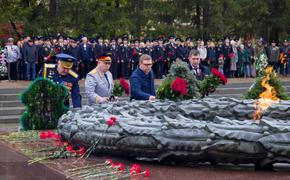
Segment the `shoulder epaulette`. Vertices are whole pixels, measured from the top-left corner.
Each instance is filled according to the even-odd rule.
[[[55,68],[55,64],[44,64],[44,67],[47,68]]]
[[[70,69],[68,73],[74,77],[74,78],[78,78],[78,74],[71,70]]]
[[[92,70],[88,73],[93,75],[96,74],[98,72],[97,68],[96,68]]]

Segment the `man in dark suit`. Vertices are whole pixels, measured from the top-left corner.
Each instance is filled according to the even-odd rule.
[[[92,47],[89,43],[88,45],[88,41],[87,37],[83,37],[82,39],[82,43],[79,46],[79,58],[81,63],[80,66],[81,72],[80,76],[81,75],[80,79],[84,78],[89,71],[90,69],[90,62],[94,61],[93,60],[93,52]]]
[[[198,50],[194,49],[192,49],[189,54],[189,58],[188,56],[189,62],[189,67],[193,74],[196,78],[198,80],[203,80],[205,76],[210,74],[210,70],[207,67],[200,64],[200,55]]]
[[[154,84],[154,75],[152,69],[153,62],[151,56],[145,54],[141,56],[139,61],[139,65],[132,74],[130,78],[131,90],[130,99],[141,100],[154,100],[156,95]]]

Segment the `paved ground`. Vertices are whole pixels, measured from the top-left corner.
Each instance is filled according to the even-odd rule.
[[[3,180],[66,180],[65,176],[56,171],[55,169],[49,168],[41,164],[35,163],[37,164],[29,165],[27,164],[28,158],[20,153],[12,149],[2,142],[0,140],[0,179]]]

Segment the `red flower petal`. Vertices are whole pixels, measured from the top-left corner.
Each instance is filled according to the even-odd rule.
[[[150,177],[150,171],[147,167],[144,172],[144,176],[146,177]]]
[[[117,118],[116,117],[112,115],[110,119],[115,123],[117,120]]]
[[[127,95],[129,95],[130,91],[130,86],[124,78],[120,78],[119,81],[124,90]]]
[[[42,131],[39,136],[40,139],[46,139],[47,137],[47,133],[44,131]]]
[[[184,95],[186,95],[187,91],[187,83],[185,79],[179,77],[175,77],[177,78],[172,82],[171,86],[172,90],[180,93]]]
[[[112,119],[108,119],[107,121],[107,125],[110,127],[114,125],[114,121]]]
[[[140,173],[142,169],[140,165],[136,164],[132,164],[134,165],[131,165],[130,172],[130,174],[139,174]]]
[[[118,171],[123,171],[125,169],[124,164],[120,163],[116,163],[118,164],[114,164],[116,165],[114,166],[118,168]]]
[[[72,146],[70,145],[69,144],[66,148],[66,151],[70,152],[74,152],[74,150]]]
[[[80,147],[78,151],[77,149],[77,154],[82,155],[85,153],[85,148],[84,147]]]

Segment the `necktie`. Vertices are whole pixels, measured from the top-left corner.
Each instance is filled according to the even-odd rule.
[[[105,77],[108,83],[108,90],[110,87],[110,83],[108,79],[107,74],[104,74]]]

